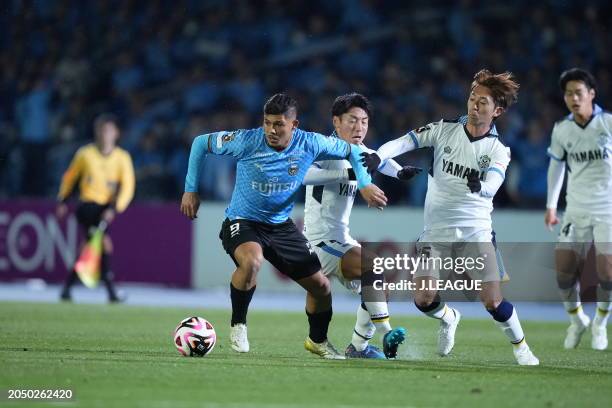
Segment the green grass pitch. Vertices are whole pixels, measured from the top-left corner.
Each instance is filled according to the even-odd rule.
[[[528,322],[524,324],[530,345],[543,364],[539,367],[520,367],[515,365],[510,345],[491,321],[464,319],[458,329],[455,349],[450,357],[442,358],[436,356],[437,322],[423,317],[394,317],[391,323],[407,327],[409,336],[400,353],[402,361],[325,361],[305,351],[303,345],[307,324],[303,313],[251,312],[249,316],[250,353],[242,355],[233,352],[228,345],[229,311],[96,305],[0,303],[0,391],[0,406],[156,407],[295,407],[318,406],[343,407],[555,407],[610,406],[612,402],[612,353],[590,350],[588,333],[578,350],[566,351],[561,348],[566,324],[558,322]],[[191,315],[203,316],[215,325],[219,340],[212,354],[204,358],[186,358],[179,355],[172,342],[172,330],[181,319]],[[7,389],[71,389],[75,395],[72,402],[7,401]],[[347,314],[335,314],[330,331],[330,338],[337,347],[344,349],[350,338],[355,317]],[[394,304],[394,308],[414,306]]]

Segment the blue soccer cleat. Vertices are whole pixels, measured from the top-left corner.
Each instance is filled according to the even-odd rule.
[[[348,345],[345,351],[345,356],[348,358],[354,358],[377,359],[385,359],[385,355],[381,350],[374,346],[369,345],[362,351],[357,351],[354,345],[352,343]]]
[[[399,344],[403,343],[405,339],[406,333],[406,329],[399,327],[386,333],[383,338],[383,348],[384,354],[387,359],[392,359],[396,358]]]

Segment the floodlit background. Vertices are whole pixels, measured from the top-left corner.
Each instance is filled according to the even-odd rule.
[[[225,287],[233,266],[216,237],[233,188],[235,162],[231,158],[208,155],[199,188],[204,201],[201,216],[194,226],[177,213],[192,138],[215,130],[258,127],[265,98],[276,92],[287,92],[299,100],[302,128],[331,133],[330,107],[336,95],[356,91],[368,96],[376,106],[366,144],[373,148],[428,122],[464,114],[468,87],[474,73],[485,66],[495,72],[513,71],[521,85],[519,100],[496,124],[504,141],[513,151],[507,180],[495,198],[497,239],[509,241],[554,241],[555,235],[544,230],[543,217],[548,159],[545,154],[554,122],[567,114],[557,82],[561,71],[576,66],[591,69],[599,83],[597,101],[605,108],[611,92],[612,6],[608,1],[432,1],[189,1],[14,1],[2,2],[0,16],[0,281],[42,280],[46,282],[61,282],[74,258],[78,240],[75,219],[59,222],[52,213],[60,179],[76,149],[92,140],[92,118],[104,111],[119,115],[123,132],[120,144],[132,154],[137,174],[136,198],[130,209],[116,220],[111,231],[117,247],[113,267],[118,282],[135,282],[187,288]],[[361,207],[352,216],[352,230],[360,240],[410,241],[422,230],[422,210],[427,178],[424,173],[407,184],[377,175],[390,200],[391,207],[380,215]],[[262,274],[262,289],[284,290],[295,286],[271,270]],[[429,167],[429,152],[420,152],[399,160]],[[302,210],[298,207],[293,216],[299,224]]]

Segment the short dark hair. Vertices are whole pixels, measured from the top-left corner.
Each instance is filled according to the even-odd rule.
[[[291,114],[297,115],[298,105],[296,100],[287,95],[283,93],[278,93],[269,98],[266,102],[264,106],[264,114],[271,115],[280,115],[287,116]]]
[[[119,127],[119,121],[116,115],[115,115],[111,113],[104,113],[99,115],[95,118],[93,125],[94,133],[94,134],[98,135],[97,134],[106,123],[111,123],[115,124],[115,126]]]
[[[370,101],[364,96],[358,93],[350,93],[337,97],[333,103],[331,112],[333,116],[340,116],[348,112],[351,108],[356,107],[360,108],[364,110],[368,116],[368,118],[371,118],[373,107]]]
[[[584,83],[588,89],[592,89],[596,90],[596,82],[594,76],[589,72],[583,69],[579,68],[572,68],[567,70],[562,73],[559,79],[559,84],[562,92],[566,92],[565,91],[566,86],[569,81],[580,81]]]

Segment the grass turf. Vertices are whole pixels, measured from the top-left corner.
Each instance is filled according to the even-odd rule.
[[[305,315],[298,313],[272,312],[250,312],[249,317],[250,353],[238,355],[228,345],[229,311],[96,305],[0,303],[0,391],[0,406],[36,406],[36,401],[6,401],[6,389],[72,389],[74,400],[60,405],[91,407],[192,407],[211,406],[294,407],[317,406],[346,407],[444,407],[448,406],[543,407],[610,406],[612,402],[612,354],[589,349],[590,336],[586,334],[578,350],[564,351],[561,346],[566,327],[564,323],[542,322],[524,322],[530,345],[542,362],[540,367],[516,367],[509,343],[490,320],[462,320],[457,332],[457,343],[451,356],[442,359],[436,355],[437,322],[423,317],[395,317],[392,324],[407,327],[409,338],[400,351],[401,361],[325,361],[305,351],[302,344],[307,331]],[[215,326],[219,340],[212,354],[204,358],[186,358],[179,355],[172,342],[172,330],[181,319],[193,314],[208,318]],[[330,330],[330,338],[340,350],[349,343],[354,316],[336,314]],[[37,406],[51,406],[45,400]],[[412,306],[394,304],[395,308]]]

